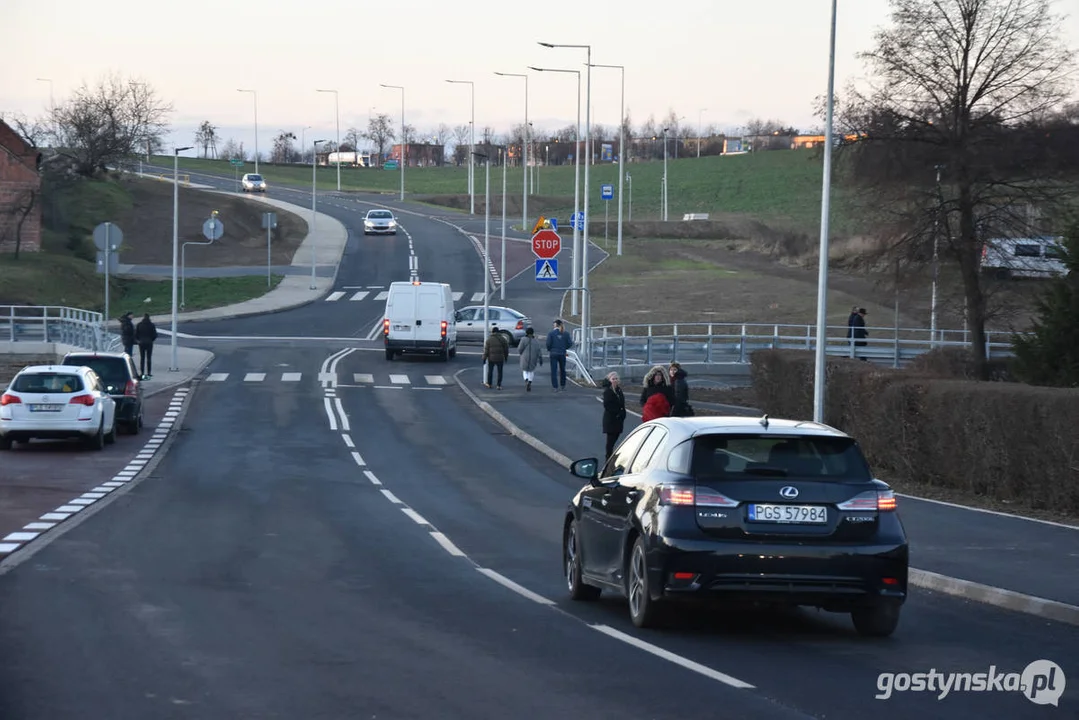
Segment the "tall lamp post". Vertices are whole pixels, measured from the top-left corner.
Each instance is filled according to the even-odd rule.
[[[619,185],[618,192],[619,196],[617,230],[617,255],[621,257],[623,250],[623,208],[624,204],[623,193],[623,181],[625,176],[624,163],[626,151],[625,146],[625,69],[623,65],[592,64],[592,67],[617,69],[621,70],[621,101],[619,147]]]
[[[669,127],[665,127],[662,131],[663,137],[664,160],[662,182],[662,219],[665,223],[668,219],[668,149],[667,142]]]
[[[238,89],[238,92],[247,93],[252,93],[254,102],[254,134],[255,150],[254,154],[255,162],[255,174],[259,174],[259,162],[258,139],[257,97],[257,90],[249,89]]]
[[[50,110],[54,107],[53,80],[48,78],[37,78],[37,82],[45,82],[49,84],[50,90]]]
[[[580,157],[582,153],[581,144],[581,72],[577,70],[555,69],[530,66],[529,69],[538,72],[551,72],[573,74],[577,75],[577,127],[574,156],[575,164],[574,217],[578,216],[580,195]],[[572,273],[571,314],[576,315],[578,311],[579,275],[581,264],[580,260],[582,256],[580,237],[580,228],[577,223],[573,223],[573,252]]]
[[[389,89],[398,89],[401,93],[401,148],[402,148],[400,161],[400,200],[404,202],[405,196],[405,188],[404,179],[405,167],[407,163],[407,151],[408,141],[405,130],[405,90],[403,86],[383,84],[380,84],[381,87]]]
[[[528,205],[527,200],[529,192],[529,154],[531,134],[528,118],[528,74],[494,72],[499,76],[524,78],[525,94],[525,109],[522,144],[523,198],[522,221],[522,232],[528,232]]]
[[[305,153],[305,135],[306,129],[311,129],[312,126],[306,126],[301,129],[301,163],[304,161],[303,156]]]
[[[337,191],[341,192],[341,171],[340,130],[340,126],[339,103],[338,104],[339,94],[337,90],[316,90],[320,93],[333,93],[335,97],[336,134],[337,176]]]
[[[819,423],[824,423],[824,410],[827,328],[827,290],[829,255],[829,233],[830,199],[833,142],[834,86],[836,43],[836,26],[837,0],[832,0],[831,7],[830,46],[828,84],[828,97],[826,117],[826,137],[824,155],[819,262],[817,334],[815,364],[814,399],[814,420]]]
[[[177,310],[178,304],[178,275],[179,253],[178,226],[178,157],[180,152],[192,149],[191,146],[174,148],[174,170],[173,217],[173,248],[171,306],[171,361],[169,370],[173,372],[178,371],[178,357],[177,334],[178,314]]]
[[[487,154],[473,152],[470,157],[470,163],[474,162],[475,157],[485,159],[486,175],[485,220],[483,269],[484,281],[483,339],[485,343],[491,326],[489,315],[490,275],[490,252],[489,248],[490,226],[490,159]]]
[[[316,210],[317,206],[317,187],[316,183],[317,175],[317,147],[327,141],[323,140],[316,140],[313,144],[312,169],[312,212],[310,228],[310,233],[314,238],[315,229],[317,218]],[[310,287],[311,291],[316,289],[316,243],[312,241],[311,262],[311,274]]]
[[[445,81],[452,84],[466,84],[470,86],[471,94],[470,147],[468,177],[470,200],[470,214],[475,215],[474,167],[475,161],[475,119],[474,110],[475,106],[474,81],[452,80]]]

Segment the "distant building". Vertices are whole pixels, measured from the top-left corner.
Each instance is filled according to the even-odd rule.
[[[41,153],[26,142],[9,126],[0,119],[0,251],[14,251],[17,237],[21,239],[20,250],[26,252],[37,252],[41,249],[42,204],[40,196],[41,188],[41,178],[39,170],[42,158]]]
[[[406,147],[406,167],[419,167],[442,166],[445,161],[445,146],[440,144],[426,143],[408,143]],[[401,144],[395,144],[390,149],[387,159],[401,161]]]

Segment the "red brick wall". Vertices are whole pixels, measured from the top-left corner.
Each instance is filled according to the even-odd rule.
[[[29,193],[39,193],[41,184],[40,176],[34,168],[37,150],[27,147],[9,127],[0,121],[0,252],[10,252],[14,250],[18,215],[13,213],[14,209],[25,205],[29,198]],[[30,213],[23,222],[20,249],[25,252],[35,252],[41,249],[41,207],[40,196],[36,196]]]

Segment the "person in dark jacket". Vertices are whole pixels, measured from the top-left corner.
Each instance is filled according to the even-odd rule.
[[[149,313],[145,313],[143,318],[136,327],[134,338],[139,347],[140,357],[140,373],[144,379],[152,378],[152,358],[154,343],[158,337],[156,327],[150,317]]]
[[[624,429],[624,421],[626,417],[625,398],[620,383],[619,375],[615,372],[610,372],[602,382],[603,389],[603,403],[602,430],[606,437],[605,460],[609,459],[613,453],[617,441]]]
[[[689,402],[689,389],[686,372],[678,362],[671,362],[669,369],[670,382],[672,389],[673,399],[670,416],[675,417],[689,417],[694,415],[693,409]]]
[[[642,406],[642,421],[647,422],[656,418],[669,416],[673,397],[668,381],[668,369],[657,365],[646,374],[643,382],[644,388],[641,395],[640,402]]]
[[[504,364],[508,356],[508,344],[502,333],[493,329],[484,344],[483,359],[487,366],[487,372],[485,386],[491,388],[494,372],[497,368],[497,389],[501,391],[503,378]]]
[[[552,330],[548,333],[546,341],[546,348],[549,354],[552,386],[556,392],[560,390],[564,392],[566,385],[566,361],[567,353],[573,346],[572,336],[564,330],[562,319],[556,319]]]
[[[121,340],[125,353],[134,358],[135,332],[135,327],[133,323],[131,312],[127,312],[120,318]]]
[[[848,329],[847,338],[855,340],[854,345],[858,347],[863,347],[868,344],[865,338],[869,336],[866,328],[865,317],[867,313],[866,308],[854,308],[848,320]],[[867,358],[858,358],[866,362]]]

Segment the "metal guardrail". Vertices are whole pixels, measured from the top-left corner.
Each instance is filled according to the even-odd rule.
[[[587,365],[589,369],[661,364],[673,361],[691,365],[748,364],[753,351],[767,349],[816,350],[816,325],[708,324],[626,325],[594,327],[590,335],[590,350]],[[824,352],[831,356],[857,358],[898,367],[904,366],[921,354],[941,347],[970,347],[970,334],[966,331],[867,327],[868,337],[857,341],[847,337],[848,326],[830,326]],[[988,332],[985,352],[989,359],[1012,356],[1012,333]],[[581,331],[579,327],[573,331],[575,347],[581,348]]]
[[[102,313],[61,306],[22,306],[0,305],[0,341],[58,343],[85,349],[107,352],[121,348],[120,338],[106,329]]]

